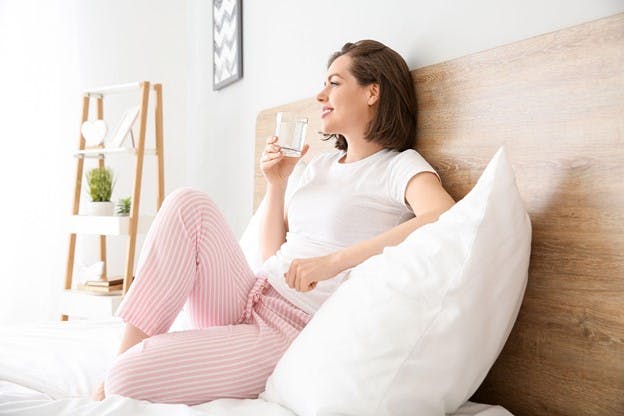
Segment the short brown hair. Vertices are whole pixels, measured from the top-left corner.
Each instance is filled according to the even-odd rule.
[[[352,60],[350,71],[362,86],[369,85],[375,83],[379,85],[380,94],[376,113],[366,129],[365,140],[381,144],[385,148],[394,149],[400,151],[406,150],[414,147],[416,135],[416,98],[410,71],[405,61],[398,53],[381,43],[373,40],[362,40],[354,43],[346,43],[341,50],[332,54],[328,62],[328,68],[339,56],[348,55]],[[336,141],[334,146],[341,150],[346,150],[348,145],[344,136],[337,134],[324,134],[326,140],[333,137]]]

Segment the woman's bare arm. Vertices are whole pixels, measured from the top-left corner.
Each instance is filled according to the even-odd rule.
[[[268,138],[260,161],[263,174],[267,182],[267,191],[265,197],[265,211],[261,217],[259,242],[262,261],[274,255],[285,241],[288,228],[286,216],[284,210],[285,194],[289,178],[300,158],[304,156],[309,149],[309,144],[304,145],[300,157],[285,157],[277,143],[277,137],[273,136]]]
[[[276,186],[268,184],[265,199],[266,204],[260,223],[260,250],[263,262],[277,252],[286,239],[287,225],[284,212],[285,186]]]

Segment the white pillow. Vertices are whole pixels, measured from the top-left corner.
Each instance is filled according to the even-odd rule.
[[[250,220],[239,241],[241,247],[252,270],[256,273],[263,263],[260,252],[259,243],[259,239],[260,219],[266,204],[264,197]],[[288,180],[285,196],[285,206],[287,206],[290,199],[297,188],[306,166],[306,163],[301,159],[296,165]]]
[[[267,382],[262,398],[284,405],[299,415],[442,415],[456,411],[477,389],[498,356],[510,332],[517,315],[527,282],[531,237],[531,224],[516,186],[514,174],[502,147],[491,161],[471,192],[437,220],[413,232],[399,245],[386,248],[382,254],[372,257],[352,270],[350,277],[323,305],[287,350]]]

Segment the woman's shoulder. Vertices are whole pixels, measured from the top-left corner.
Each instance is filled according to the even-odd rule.
[[[409,149],[401,151],[394,150],[393,152],[395,153],[395,158],[415,159],[420,159],[424,160],[424,157],[416,150],[412,148]]]
[[[394,150],[390,152],[390,164],[425,164],[429,165],[425,158],[415,149],[406,149],[408,150],[400,151]]]
[[[389,175],[406,176],[404,175],[411,176],[420,172],[429,171],[438,175],[436,171],[432,166],[419,152],[414,149],[410,149],[402,151],[395,151],[387,165],[387,170]]]

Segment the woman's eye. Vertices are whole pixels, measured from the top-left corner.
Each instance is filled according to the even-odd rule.
[[[340,84],[334,81],[333,81],[329,83],[331,84],[330,85],[334,86],[338,86]]]

